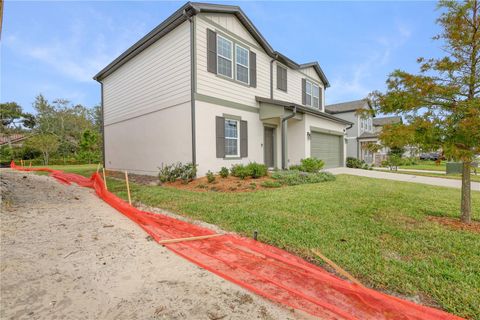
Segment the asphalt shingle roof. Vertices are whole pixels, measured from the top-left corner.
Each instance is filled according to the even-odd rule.
[[[369,107],[368,103],[366,99],[362,99],[360,100],[350,101],[346,102],[328,105],[325,107],[325,111],[332,114],[339,113],[355,111],[361,109],[368,109]]]
[[[373,120],[373,125],[376,126],[383,126],[389,124],[400,123],[402,122],[402,118],[399,116],[389,116],[391,117],[375,118]]]

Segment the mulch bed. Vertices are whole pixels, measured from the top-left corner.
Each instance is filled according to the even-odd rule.
[[[480,222],[478,221],[473,221],[469,224],[466,224],[455,218],[430,216],[427,220],[434,221],[447,227],[452,229],[468,231],[476,233],[480,233]]]
[[[160,183],[158,177],[155,176],[143,175],[129,173],[128,176],[130,182],[142,185],[161,185],[167,187],[171,187],[179,189],[200,192],[206,192],[210,191],[217,192],[226,192],[230,193],[235,192],[250,192],[265,189],[273,189],[263,187],[261,184],[266,181],[276,181],[268,176],[255,179],[251,178],[242,179],[231,176],[224,178],[218,175],[215,176],[215,182],[209,183],[206,177],[195,179],[186,184],[181,179],[174,182]],[[118,179],[124,180],[125,176],[124,172],[107,170],[106,173],[107,177],[112,177]]]
[[[209,183],[206,177],[199,178],[192,181],[187,184],[183,183],[182,181],[178,181],[165,183],[163,185],[168,187],[172,187],[185,190],[194,191],[204,192],[208,191],[225,192],[250,192],[263,189],[272,189],[270,188],[264,188],[261,184],[266,181],[273,181],[273,179],[269,177],[265,177],[254,179],[250,178],[242,179],[236,177],[228,176],[227,178],[223,178],[220,176],[215,176],[215,182]]]

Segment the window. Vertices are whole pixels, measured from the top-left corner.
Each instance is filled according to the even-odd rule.
[[[287,92],[287,70],[285,67],[278,65],[277,66],[277,89]]]
[[[232,79],[232,73],[233,65],[232,61],[233,55],[233,45],[231,41],[224,38],[220,36],[217,36],[217,57],[218,73],[228,77]]]
[[[225,156],[230,157],[235,156],[239,156],[239,140],[240,142],[239,135],[239,120],[225,119]]]
[[[313,91],[313,101],[312,106],[316,108],[319,108],[320,104],[319,100],[320,94],[319,95],[320,89],[318,86],[314,85],[312,85]]]
[[[238,45],[236,45],[236,80],[243,82],[247,84],[249,83],[249,50],[242,47]]]
[[[320,107],[320,87],[314,84],[309,81],[306,81],[306,105],[318,108]]]

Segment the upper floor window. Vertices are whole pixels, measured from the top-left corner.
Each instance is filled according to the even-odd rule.
[[[287,68],[283,67],[284,66],[277,65],[277,89],[287,92]]]
[[[319,86],[307,80],[306,83],[306,105],[318,108],[320,107],[320,90]]]
[[[233,69],[233,43],[229,40],[219,35],[217,37],[217,57],[218,73],[228,77],[232,79]]]
[[[247,84],[249,83],[249,50],[237,44],[236,45],[236,80],[243,82]]]
[[[367,131],[368,132],[373,132],[373,122],[372,118],[361,118],[360,122],[360,126],[361,132]]]

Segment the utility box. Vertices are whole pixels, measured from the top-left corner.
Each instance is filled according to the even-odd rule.
[[[463,163],[461,162],[447,162],[446,167],[446,174],[461,174],[463,170]]]

